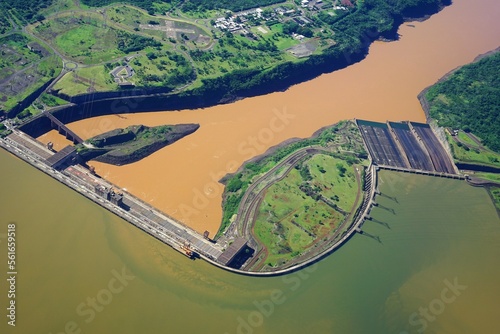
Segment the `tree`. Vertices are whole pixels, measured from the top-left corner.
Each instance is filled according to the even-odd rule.
[[[342,178],[343,177],[345,176],[345,172],[347,171],[345,167],[344,167],[342,163],[341,164],[340,162],[336,164],[337,170],[338,168],[339,174]]]

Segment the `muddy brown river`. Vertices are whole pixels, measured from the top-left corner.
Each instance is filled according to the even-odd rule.
[[[395,42],[377,42],[372,45],[365,60],[343,69],[294,86],[286,91],[250,98],[230,104],[203,109],[104,116],[72,123],[68,126],[85,139],[109,130],[135,124],[153,125],[187,123],[198,123],[202,126],[197,132],[134,164],[118,167],[100,163],[92,163],[100,175],[201,232],[208,230],[214,236],[220,224],[222,215],[221,200],[223,185],[217,182],[226,173],[233,172],[245,161],[292,137],[307,137],[320,128],[343,119],[359,118],[377,121],[394,120],[410,120],[424,122],[425,117],[417,98],[418,93],[436,81],[450,70],[470,62],[478,55],[500,46],[500,6],[497,0],[482,0],[474,1],[456,0],[453,4],[424,22],[412,22],[402,25],[399,31],[400,40]],[[43,142],[53,141],[61,149],[67,142],[63,137],[53,131],[39,138]]]

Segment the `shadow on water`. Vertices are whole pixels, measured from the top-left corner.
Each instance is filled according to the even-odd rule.
[[[399,204],[399,203],[396,197],[394,197],[387,195],[383,193],[379,193],[379,196],[381,196],[391,200]]]
[[[378,203],[374,204],[374,205],[381,209],[385,210],[393,214],[394,215],[396,215],[396,213],[394,209],[392,208],[387,207],[379,204],[380,203]]]
[[[362,230],[358,233],[361,235],[363,235],[373,239],[377,241],[381,244],[382,244],[382,242],[379,236],[372,235]]]
[[[391,229],[390,225],[387,223],[376,219],[371,217],[367,218],[371,221],[381,225],[389,229]]]

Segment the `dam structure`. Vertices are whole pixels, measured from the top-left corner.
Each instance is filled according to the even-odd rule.
[[[126,192],[95,174],[89,169],[80,164],[76,151],[73,146],[68,146],[59,151],[55,152],[33,138],[19,130],[11,128],[12,133],[0,140],[0,146],[48,175],[129,222],[135,226],[190,258],[201,258],[215,265],[227,270],[234,270],[231,266],[231,261],[246,247],[246,243],[238,242],[238,248],[219,245],[208,238],[208,233],[201,234],[148,204],[131,194]]]
[[[373,162],[377,169],[383,169],[427,175],[461,179],[465,179],[465,176],[459,174],[451,156],[444,147],[428,124],[413,122],[390,122],[382,123],[363,120],[356,120],[360,132],[368,152]]]
[[[286,274],[303,268],[321,259],[331,253],[347,241],[356,233],[363,233],[361,228],[365,220],[370,218],[370,209],[376,204],[375,197],[379,194],[377,184],[377,170],[382,169],[461,179],[465,178],[458,171],[451,158],[428,125],[414,122],[393,123],[395,122],[380,123],[360,120],[355,120],[362,137],[369,156],[370,166],[366,168],[361,205],[353,213],[353,221],[339,240],[326,249],[301,262],[285,268],[265,272],[245,270],[245,260],[252,261],[252,257],[245,258],[246,254],[251,253],[255,247],[249,239],[239,236],[216,241],[209,238],[209,232],[201,234],[133,195],[95,174],[93,169],[82,163],[74,146],[68,145],[56,153],[50,144],[44,145],[9,122],[3,122],[11,133],[0,140],[1,147],[99,205],[112,212],[138,228],[183,254],[192,259],[200,258],[225,270],[240,274],[256,276],[273,276]],[[48,113],[44,113],[52,126],[76,143],[84,142],[79,136],[70,130],[60,121]],[[300,153],[295,151],[292,156]]]

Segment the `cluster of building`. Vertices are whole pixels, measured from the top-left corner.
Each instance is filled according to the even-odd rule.
[[[336,2],[335,5],[324,3],[323,0],[302,0],[301,3],[301,7],[306,9],[313,10],[322,10],[326,9],[343,10],[348,10],[348,7],[354,7],[354,6],[350,0],[341,0]],[[338,5],[339,1],[341,5]]]
[[[216,19],[213,25],[214,27],[224,31],[234,32],[238,31],[247,32],[245,23],[252,17],[256,19],[262,19],[266,21],[283,21],[281,17],[285,16],[292,17],[295,22],[301,26],[308,25],[312,23],[310,19],[304,17],[304,10],[318,11],[326,9],[343,10],[348,10],[348,7],[354,6],[350,0],[342,0],[335,2],[335,6],[330,3],[324,3],[323,0],[301,0],[301,7],[305,9],[297,8],[299,9],[282,6],[275,7],[272,12],[265,12],[261,7],[235,13],[231,16],[221,17]],[[338,5],[339,1],[341,5]]]
[[[234,32],[239,31],[246,33],[246,24],[251,16],[252,17],[258,19],[262,19],[266,21],[270,21],[274,20],[281,21],[277,16],[294,16],[293,20],[300,25],[303,26],[312,22],[310,20],[300,15],[300,11],[299,11],[281,6],[274,9],[274,11],[267,15],[262,14],[264,11],[260,8],[253,9],[236,13],[232,16],[228,17],[220,17],[215,20],[214,27],[224,31]]]
[[[245,25],[241,22],[241,23],[234,21],[234,17],[226,18],[222,17],[215,20],[215,22],[214,27],[222,30],[227,31],[234,32],[240,30],[245,29]]]
[[[292,15],[296,13],[296,10],[292,8],[286,8],[281,6],[274,9],[275,13],[277,13],[279,15]]]
[[[260,8],[256,8],[236,13],[232,16],[228,18],[224,17],[217,18],[215,21],[214,27],[219,29],[228,31],[233,32],[240,30],[245,30],[245,22],[247,22],[250,16],[251,16],[257,19],[264,19],[268,20],[270,18],[264,18],[262,14],[263,10]]]

